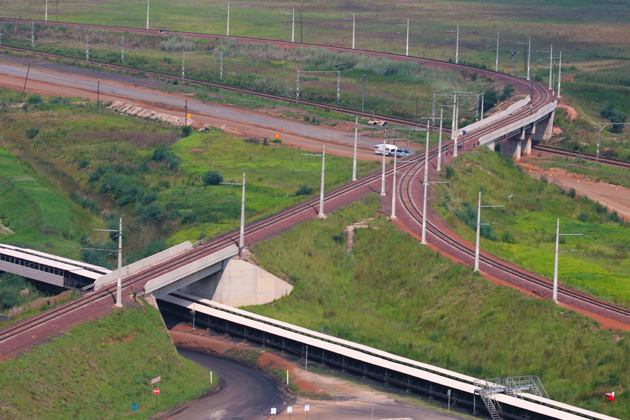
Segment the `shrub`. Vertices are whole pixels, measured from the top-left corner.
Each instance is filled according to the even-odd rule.
[[[221,173],[215,170],[210,170],[205,173],[205,174],[203,178],[203,181],[205,185],[219,185],[222,181],[223,183],[223,177]]]
[[[305,184],[304,184],[296,191],[295,195],[298,196],[304,195],[308,195],[313,192],[313,188]]]
[[[451,166],[446,166],[446,178],[449,179],[453,177],[455,173],[455,168]]]
[[[600,116],[607,119],[613,123],[617,123],[610,126],[609,132],[614,133],[621,133],[624,127],[621,123],[625,123],[627,119],[627,115],[621,112],[614,110],[614,106],[611,102],[600,112]]]
[[[32,139],[36,137],[39,133],[39,129],[32,127],[27,130],[27,135],[28,139]]]
[[[27,99],[28,104],[34,105],[41,104],[43,101],[40,95],[36,94],[34,95],[29,96],[28,101]]]
[[[572,198],[575,198],[576,196],[576,190],[574,188],[570,188],[569,193],[568,191],[568,196]]]
[[[182,126],[182,133],[184,137],[187,137],[191,135],[192,131],[192,127],[189,125],[184,125],[186,126]]]
[[[155,162],[164,163],[168,165],[170,169],[177,169],[179,165],[180,161],[179,159],[170,149],[163,145],[156,148],[152,156],[151,160]]]
[[[581,212],[578,216],[577,219],[580,221],[585,222],[589,217],[589,213],[585,212]]]

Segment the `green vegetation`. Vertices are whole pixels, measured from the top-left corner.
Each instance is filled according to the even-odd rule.
[[[624,374],[630,367],[630,334],[601,330],[595,322],[557,306],[546,300],[534,299],[510,288],[496,286],[464,267],[418,244],[417,240],[399,231],[383,216],[367,222],[370,228],[355,230],[352,252],[346,253],[346,242],[335,240],[347,225],[374,217],[379,207],[379,198],[373,197],[331,214],[327,220],[307,222],[281,236],[254,246],[254,259],[266,269],[289,280],[295,286],[291,294],[269,305],[247,308],[257,313],[374,347],[416,360],[437,365],[480,378],[512,376],[532,374],[540,377],[551,398],[602,412],[602,394],[614,390],[622,398],[627,395],[630,379]],[[627,405],[618,404],[606,410],[606,414],[627,419],[630,411]]]
[[[0,204],[6,242],[30,246],[100,265],[112,263],[105,252],[78,250],[91,243],[94,248],[115,249],[115,235],[93,235],[92,229],[97,227],[118,228],[119,216],[124,219],[124,256],[127,263],[185,240],[197,241],[236,228],[240,219],[240,187],[224,185],[207,185],[202,178],[210,171],[217,171],[230,183],[241,183],[243,171],[247,173],[246,196],[246,216],[248,220],[259,218],[304,200],[294,194],[302,186],[317,187],[320,181],[321,159],[302,155],[301,151],[259,139],[238,139],[215,129],[180,139],[168,125],[120,115],[90,106],[72,105],[57,98],[41,98],[31,101],[28,96],[0,89],[0,99],[4,104],[0,126],[0,178],[6,180],[0,187],[4,199]],[[349,159],[329,156],[326,163],[326,186],[331,189],[351,179],[352,167]],[[377,162],[358,162],[358,173],[364,174],[376,168]],[[38,130],[36,137],[28,139],[31,127]]]
[[[300,99],[328,103],[337,102],[337,77],[340,76],[340,105],[361,109],[363,99],[366,111],[411,118],[429,115],[432,111],[432,95],[435,88],[438,102],[449,103],[448,99],[441,96],[451,94],[455,86],[465,91],[484,91],[496,85],[490,77],[480,77],[470,72],[447,72],[422,66],[412,61],[399,61],[362,54],[354,54],[306,47],[282,48],[269,44],[240,42],[232,39],[213,40],[190,38],[170,34],[152,35],[125,33],[125,65],[145,70],[153,70],[181,76],[182,48],[185,49],[186,77],[277,94],[295,98],[296,72],[300,71]],[[37,29],[38,39],[34,49],[81,58],[85,57],[84,44],[86,35],[91,39],[90,60],[117,64],[120,60],[120,40],[123,33],[92,29],[87,33],[81,28],[42,26]],[[31,49],[30,25],[18,25],[17,30],[5,35],[3,43]],[[363,98],[361,79],[364,74],[367,79],[368,94]],[[179,80],[170,80],[171,86],[180,88],[183,82]],[[219,56],[223,54],[223,74],[219,73]],[[462,108],[462,115],[470,113],[471,103]],[[317,125],[320,120],[316,119],[311,122]],[[90,66],[81,62],[74,65]]]
[[[575,250],[579,253],[562,253],[559,259],[559,281],[563,284],[630,308],[630,261],[628,257],[630,249],[630,226],[621,222],[616,212],[586,198],[564,193],[560,188],[552,184],[533,179],[518,169],[512,161],[486,149],[460,155],[452,164],[448,187],[441,187],[441,194],[444,198],[434,205],[462,237],[475,242],[478,192],[482,190],[482,204],[498,204],[506,207],[482,210],[482,223],[491,223],[483,226],[482,233],[487,240],[482,240],[481,247],[489,252],[549,279],[553,277],[556,221],[559,217],[561,233],[583,233],[585,237],[561,237],[561,251]]]
[[[4,273],[0,275],[0,311],[4,311],[15,306],[22,306],[40,297],[45,296],[23,278],[17,275],[9,273]]]
[[[53,338],[51,342],[38,346],[31,352],[20,355],[17,359],[4,361],[0,373],[0,387],[3,391],[0,417],[13,419],[124,418],[145,419],[155,414],[155,400],[149,380],[161,375],[159,403],[159,410],[171,409],[180,403],[200,396],[211,387],[203,368],[178,356],[164,328],[159,312],[147,305],[136,304],[129,308],[118,310],[97,321],[84,324],[73,328],[62,338]],[[139,412],[130,411],[131,403],[139,403]]]
[[[547,4],[541,0],[529,0],[525,2],[486,0],[459,0],[453,1],[427,1],[384,5],[371,0],[361,4],[312,2],[296,11],[296,44],[303,42],[347,47],[351,45],[352,22],[347,19],[355,12],[357,20],[356,48],[404,54],[404,21],[410,19],[409,55],[449,61],[454,59],[454,40],[444,34],[459,25],[460,33],[459,62],[473,67],[494,69],[497,32],[501,35],[499,50],[499,71],[525,76],[527,49],[523,42],[532,37],[532,72],[535,80],[546,84],[550,73],[535,63],[548,63],[548,46],[553,43],[555,53],[563,52],[563,96],[579,106],[580,117],[589,128],[581,127],[558,146],[594,154],[596,120],[605,102],[612,102],[617,112],[630,113],[629,39],[626,35],[630,12],[615,0],[606,0],[595,3],[583,0],[564,1]],[[157,0],[151,6],[151,27],[166,30],[158,36],[126,34],[126,64],[179,74],[182,48],[186,49],[186,72],[194,77],[218,81],[218,51],[225,54],[224,83],[293,96],[295,69],[342,71],[342,104],[356,107],[360,98],[360,77],[366,73],[368,80],[367,110],[413,117],[427,114],[431,89],[435,88],[438,94],[452,92],[456,82],[460,91],[488,91],[488,86],[458,80],[457,75],[436,71],[437,77],[421,70],[423,87],[411,87],[414,64],[405,63],[394,66],[388,61],[362,56],[323,52],[299,47],[284,49],[258,43],[243,44],[231,39],[209,42],[172,35],[167,31],[188,31],[223,35],[226,31],[225,12],[215,13],[226,4],[213,0],[203,4]],[[82,58],[85,53],[85,35],[91,36],[90,57],[111,62],[120,61],[120,33],[108,33],[101,29],[81,30],[37,24],[35,48],[60,52]],[[285,0],[269,0],[245,7],[232,6],[230,36],[289,40],[290,22],[283,13],[295,5]],[[89,3],[70,0],[55,10],[55,21],[115,25],[123,27],[145,27],[146,10],[139,4],[121,4],[112,0]],[[335,75],[319,73],[303,76],[300,97],[327,102],[335,101]],[[34,0],[6,4],[6,16],[42,19],[44,6]],[[6,24],[4,42],[31,48],[30,24]],[[605,147],[606,152],[623,160],[629,160],[628,133],[615,136]],[[610,126],[613,131],[622,126]]]

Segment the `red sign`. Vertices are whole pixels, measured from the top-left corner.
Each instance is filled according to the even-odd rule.
[[[160,391],[159,388],[155,388],[153,391],[154,394],[157,395],[161,392]]]

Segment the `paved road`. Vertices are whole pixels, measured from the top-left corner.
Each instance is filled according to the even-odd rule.
[[[180,408],[160,414],[153,419],[196,420],[258,420],[269,419],[278,420],[290,418],[285,407],[291,406],[293,410],[293,417],[297,419],[306,416],[305,405],[309,405],[308,419],[321,420],[340,419],[347,420],[384,419],[435,420],[462,420],[463,418],[454,414],[445,413],[392,401],[387,403],[354,400],[350,401],[331,401],[296,399],[289,396],[282,391],[276,382],[255,369],[250,368],[233,361],[202,353],[178,349],[179,354],[218,374],[225,382],[224,388],[217,393],[200,398]],[[278,416],[270,417],[271,407],[277,407]]]
[[[92,72],[90,77],[84,75],[68,74],[37,68],[31,67],[28,77],[27,89],[36,87],[38,82],[85,92],[83,96],[88,95],[96,100],[97,85],[100,80],[100,93],[102,101],[117,99],[125,100],[136,103],[140,102],[153,104],[159,107],[176,110],[183,115],[186,102],[188,99],[188,110],[195,119],[202,114],[222,121],[234,121],[244,125],[254,126],[268,129],[270,133],[279,132],[292,134],[301,137],[342,144],[346,147],[351,147],[354,142],[354,132],[350,131],[343,131],[285,120],[254,112],[203,102],[182,96],[110,81],[103,81],[97,72]],[[7,86],[22,87],[27,71],[27,67],[10,63],[0,62],[0,84]],[[379,140],[359,136],[358,143],[359,147],[371,150]],[[72,92],[67,93],[72,96]],[[16,85],[17,80],[20,84]]]
[[[289,397],[281,391],[277,382],[258,371],[233,361],[201,353],[178,349],[179,354],[218,374],[226,384],[218,393],[203,397],[175,410],[164,413],[154,418],[180,420],[225,420],[266,419],[271,407],[281,407],[284,403],[289,401]]]

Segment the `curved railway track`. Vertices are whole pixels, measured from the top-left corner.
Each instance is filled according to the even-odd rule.
[[[134,291],[139,291],[147,281],[169,271],[173,270],[228,246],[238,243],[240,231],[232,231],[206,242],[191,250],[123,279],[122,286],[123,290]],[[0,330],[0,350],[4,350],[3,343],[40,326],[45,323],[79,310],[99,301],[106,299],[112,302],[116,287],[112,285],[95,292],[87,294],[75,300],[51,309],[41,314],[10,325]],[[246,238],[249,243],[267,238],[293,226],[301,221],[316,217],[319,204],[319,196],[246,225]],[[337,207],[342,204],[335,205],[335,201],[346,200],[360,189],[367,190],[361,195],[366,195],[371,191],[370,186],[381,181],[382,172],[376,171],[352,183],[344,185],[326,193],[325,211],[330,206]],[[413,163],[401,163],[403,169]],[[393,169],[389,168],[388,173]]]
[[[593,162],[597,162],[597,157],[593,155],[586,154],[564,150],[541,145],[537,145],[532,147],[532,151],[538,151],[555,155],[560,156],[576,158],[581,158],[588,161]],[[622,168],[626,169],[630,169],[630,162],[628,162],[612,159],[599,157],[599,163],[604,165]]]
[[[550,281],[504,261],[492,255],[480,252],[480,269],[500,279],[531,291],[542,297],[551,298],[553,285]],[[405,222],[417,229],[421,228],[423,217],[422,211],[416,201],[422,198],[423,193],[419,179],[420,172],[424,170],[424,162],[421,162],[402,175],[398,185],[399,197],[402,205],[409,217]],[[630,310],[559,285],[558,290],[558,296],[559,300],[585,310],[625,323],[630,323]],[[462,242],[454,234],[443,227],[427,219],[427,233],[432,239],[432,243],[442,250],[472,266],[474,262],[475,252],[474,247]],[[548,99],[549,92],[540,86],[536,85],[538,96],[534,95],[534,108],[539,107],[546,103]],[[529,109],[524,109],[502,121],[502,125],[515,121],[529,114]],[[486,127],[463,141],[469,143],[475,143],[480,136],[487,133],[496,127]],[[430,160],[437,156],[437,149],[433,148],[428,156]],[[453,146],[451,142],[442,148]]]
[[[36,316],[0,329],[0,350],[7,351],[2,347],[13,338],[37,335],[37,330],[46,332],[46,324],[71,314],[98,302],[104,302],[110,306],[114,301],[115,285],[86,295]],[[239,231],[234,231],[218,237],[180,255],[125,278],[123,282],[123,290],[139,291],[148,280],[214,252],[238,241]],[[265,239],[302,221],[316,217],[319,201],[317,197],[250,224],[246,225],[246,239],[249,244]],[[357,52],[400,60],[413,60],[453,69],[467,69],[514,84],[522,92],[534,91],[532,100],[534,111],[551,101],[549,91],[539,85],[493,71],[453,64],[427,59],[321,45],[308,44],[307,46],[318,47],[336,51]],[[398,172],[405,172],[398,181],[399,200],[406,213],[401,219],[411,227],[419,228],[422,222],[422,214],[413,198],[422,197],[417,176],[424,167],[424,154],[414,155],[414,160],[401,161],[398,166]],[[492,256],[480,254],[480,260],[484,271],[529,289],[542,296],[548,297],[551,293],[550,282]],[[382,176],[379,170],[358,180],[326,193],[326,209],[335,208],[374,190]],[[577,305],[586,306],[590,311],[630,323],[630,311],[560,286],[559,295]],[[469,263],[474,257],[474,250],[436,224],[427,219],[428,235],[438,247]],[[482,135],[527,115],[531,111],[527,107],[494,124],[475,131],[472,135],[463,136],[459,139],[466,149]],[[294,103],[293,99],[207,82],[188,79],[188,81],[211,87],[250,94],[271,99]],[[133,72],[137,72],[172,79],[180,79],[174,75],[140,70],[118,65],[99,63],[103,66]],[[300,101],[308,105],[356,115],[358,111],[347,108]],[[79,60],[73,57],[3,46],[2,48],[48,56]],[[288,48],[297,46],[288,42],[242,38],[235,38],[250,42],[268,42]],[[384,116],[376,116],[401,124],[415,126],[416,122]],[[158,34],[158,31],[124,28],[125,31]],[[181,33],[182,35],[217,38],[216,35]],[[443,144],[442,151],[454,146],[451,140]],[[431,159],[438,155],[435,146],[430,152]],[[121,30],[121,28],[101,27],[105,29]],[[391,175],[392,167],[386,172]]]

